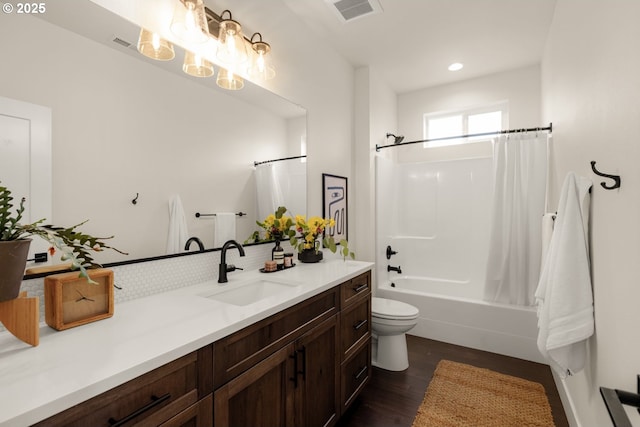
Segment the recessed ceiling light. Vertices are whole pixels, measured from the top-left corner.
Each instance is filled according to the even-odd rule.
[[[459,63],[455,62],[457,63],[452,63],[448,68],[449,71],[457,71],[463,68],[463,64],[461,63]]]

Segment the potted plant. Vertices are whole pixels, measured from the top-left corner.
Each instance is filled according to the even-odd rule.
[[[292,218],[290,216],[284,215],[287,211],[286,207],[279,207],[273,214],[269,214],[262,222],[256,220],[256,224],[265,230],[265,238],[261,240],[259,231],[255,231],[248,240],[257,241],[275,240],[277,241],[292,237],[296,233],[291,228],[293,224]]]
[[[21,220],[25,209],[24,204],[26,200],[22,198],[18,207],[12,212],[13,207],[11,191],[7,187],[0,185],[0,302],[12,299],[18,296],[27,260],[28,249],[31,241],[30,237],[36,236],[44,239],[52,245],[51,254],[57,249],[62,253],[61,260],[71,262],[71,269],[79,269],[79,275],[94,283],[88,276],[87,269],[101,266],[92,259],[91,252],[99,252],[107,249],[111,249],[123,254],[125,253],[107,245],[102,241],[114,237],[100,238],[85,234],[77,229],[87,221],[67,228],[44,224],[45,218],[30,224],[22,224]]]
[[[280,206],[275,213],[267,216],[263,222],[255,221],[258,225],[266,231],[264,240],[260,238],[260,231],[255,231],[244,243],[276,239],[277,242],[287,237],[293,247],[298,251],[298,259],[302,262],[319,262],[323,257],[320,247],[319,237],[324,233],[326,228],[334,226],[335,221],[331,219],[326,219],[319,217],[310,217],[308,221],[304,215],[296,215],[295,224],[289,216],[284,215],[287,211],[286,207]],[[324,236],[322,242],[324,247],[335,253],[339,247],[344,260],[348,256],[354,259],[356,255],[348,249],[348,241],[344,239],[337,243],[332,236]]]
[[[340,251],[344,260],[348,256],[354,259],[356,255],[349,250],[347,239],[342,239],[337,244],[333,237],[325,234],[325,229],[335,226],[335,220],[331,219],[314,216],[308,219],[303,215],[296,215],[295,227],[300,236],[293,235],[290,239],[290,243],[298,252],[298,259],[302,262],[319,262],[323,257],[321,252],[319,239],[320,235],[324,235],[322,242],[324,247],[335,253],[340,245]]]

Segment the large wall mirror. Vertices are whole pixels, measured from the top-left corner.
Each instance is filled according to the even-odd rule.
[[[176,46],[176,57],[170,62],[153,61],[140,55],[135,48],[140,28],[88,0],[57,0],[47,3],[47,12],[39,17],[4,13],[0,22],[0,51],[4,52],[0,70],[0,96],[50,108],[52,115],[52,224],[67,226],[89,220],[82,229],[95,236],[116,236],[110,243],[130,255],[126,257],[113,252],[100,253],[95,258],[103,264],[166,255],[171,199],[180,196],[190,236],[199,237],[206,249],[215,248],[215,216],[196,217],[196,213],[210,214],[234,212],[247,214],[236,218],[236,239],[243,242],[257,227],[258,212],[255,162],[301,155],[306,138],[306,110],[248,81],[241,91],[228,91],[217,87],[214,79],[205,79],[188,76],[181,71],[184,51]],[[306,205],[305,186],[298,186],[294,213],[304,214]],[[303,163],[292,168],[299,177],[306,173]]]

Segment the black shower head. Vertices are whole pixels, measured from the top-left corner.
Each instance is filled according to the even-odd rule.
[[[387,133],[386,136],[387,138],[392,137],[394,138],[394,144],[398,144],[402,142],[404,138],[404,136],[397,136],[391,133]]]

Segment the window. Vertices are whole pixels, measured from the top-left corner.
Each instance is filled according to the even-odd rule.
[[[424,138],[429,140],[461,135],[484,133],[499,131],[508,127],[508,103],[504,102],[499,104],[483,107],[454,112],[427,114],[424,115]],[[437,147],[489,140],[491,136],[463,138],[455,138],[436,141],[425,142],[424,147]]]

